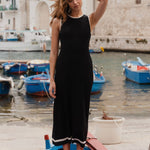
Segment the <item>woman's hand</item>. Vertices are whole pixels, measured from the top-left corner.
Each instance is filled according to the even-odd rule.
[[[54,80],[51,80],[50,83],[49,91],[50,95],[52,98],[56,98],[56,94],[55,96],[56,92],[56,85]]]

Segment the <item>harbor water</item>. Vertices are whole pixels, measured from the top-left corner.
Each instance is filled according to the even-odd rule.
[[[103,53],[92,53],[91,56],[93,61],[93,65],[97,65],[99,71],[102,71],[104,76],[106,80],[102,93],[95,95],[91,95],[90,112],[90,120],[94,117],[100,117],[104,110],[107,114],[112,116],[117,115],[115,116],[134,117],[140,117],[142,118],[150,116],[150,85],[140,85],[126,80],[123,74],[123,70],[121,64],[124,61],[128,59],[132,60],[136,60],[136,57],[140,57],[145,62],[150,63],[149,56],[150,58],[150,54],[135,53],[111,52],[105,52]],[[53,108],[53,100],[49,97],[38,97],[27,95],[25,91],[25,86],[18,92],[17,88],[12,89],[10,93],[7,97],[0,97],[0,124],[16,121],[23,120],[37,126],[43,124],[52,124]],[[17,59],[21,60],[42,59],[49,59],[49,52],[44,53],[42,52],[0,52],[0,60],[10,60]],[[17,87],[19,80],[19,75],[15,75],[13,78],[15,83],[15,87]],[[4,73],[0,70],[0,76]]]

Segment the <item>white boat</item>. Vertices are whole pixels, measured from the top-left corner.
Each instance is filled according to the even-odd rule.
[[[5,31],[0,31],[0,51],[44,51],[50,51],[51,42],[50,37],[46,32],[45,30],[32,30],[34,31],[28,30],[21,31],[9,30],[3,30]]]

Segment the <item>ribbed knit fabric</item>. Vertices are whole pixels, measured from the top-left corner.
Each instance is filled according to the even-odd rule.
[[[88,118],[89,112],[90,94],[91,90],[93,81],[93,74],[92,61],[89,52],[89,41],[91,36],[90,31],[89,18],[85,15],[78,18],[73,18],[69,16],[67,20],[62,24],[61,29],[59,34],[59,38],[61,43],[61,50],[56,63],[56,73],[55,77],[56,87],[56,98],[54,101],[53,131],[52,136],[53,140],[53,144],[58,145],[62,145],[68,143],[74,142],[79,143],[83,148],[86,142],[88,126]]]

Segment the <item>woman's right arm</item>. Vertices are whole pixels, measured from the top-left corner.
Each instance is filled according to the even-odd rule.
[[[53,20],[52,27],[52,32],[51,45],[50,60],[49,59],[50,65],[50,83],[49,92],[51,97],[56,98],[55,93],[56,95],[56,87],[54,79],[55,70],[56,62],[58,56],[59,42],[59,32],[60,20],[56,18]]]

